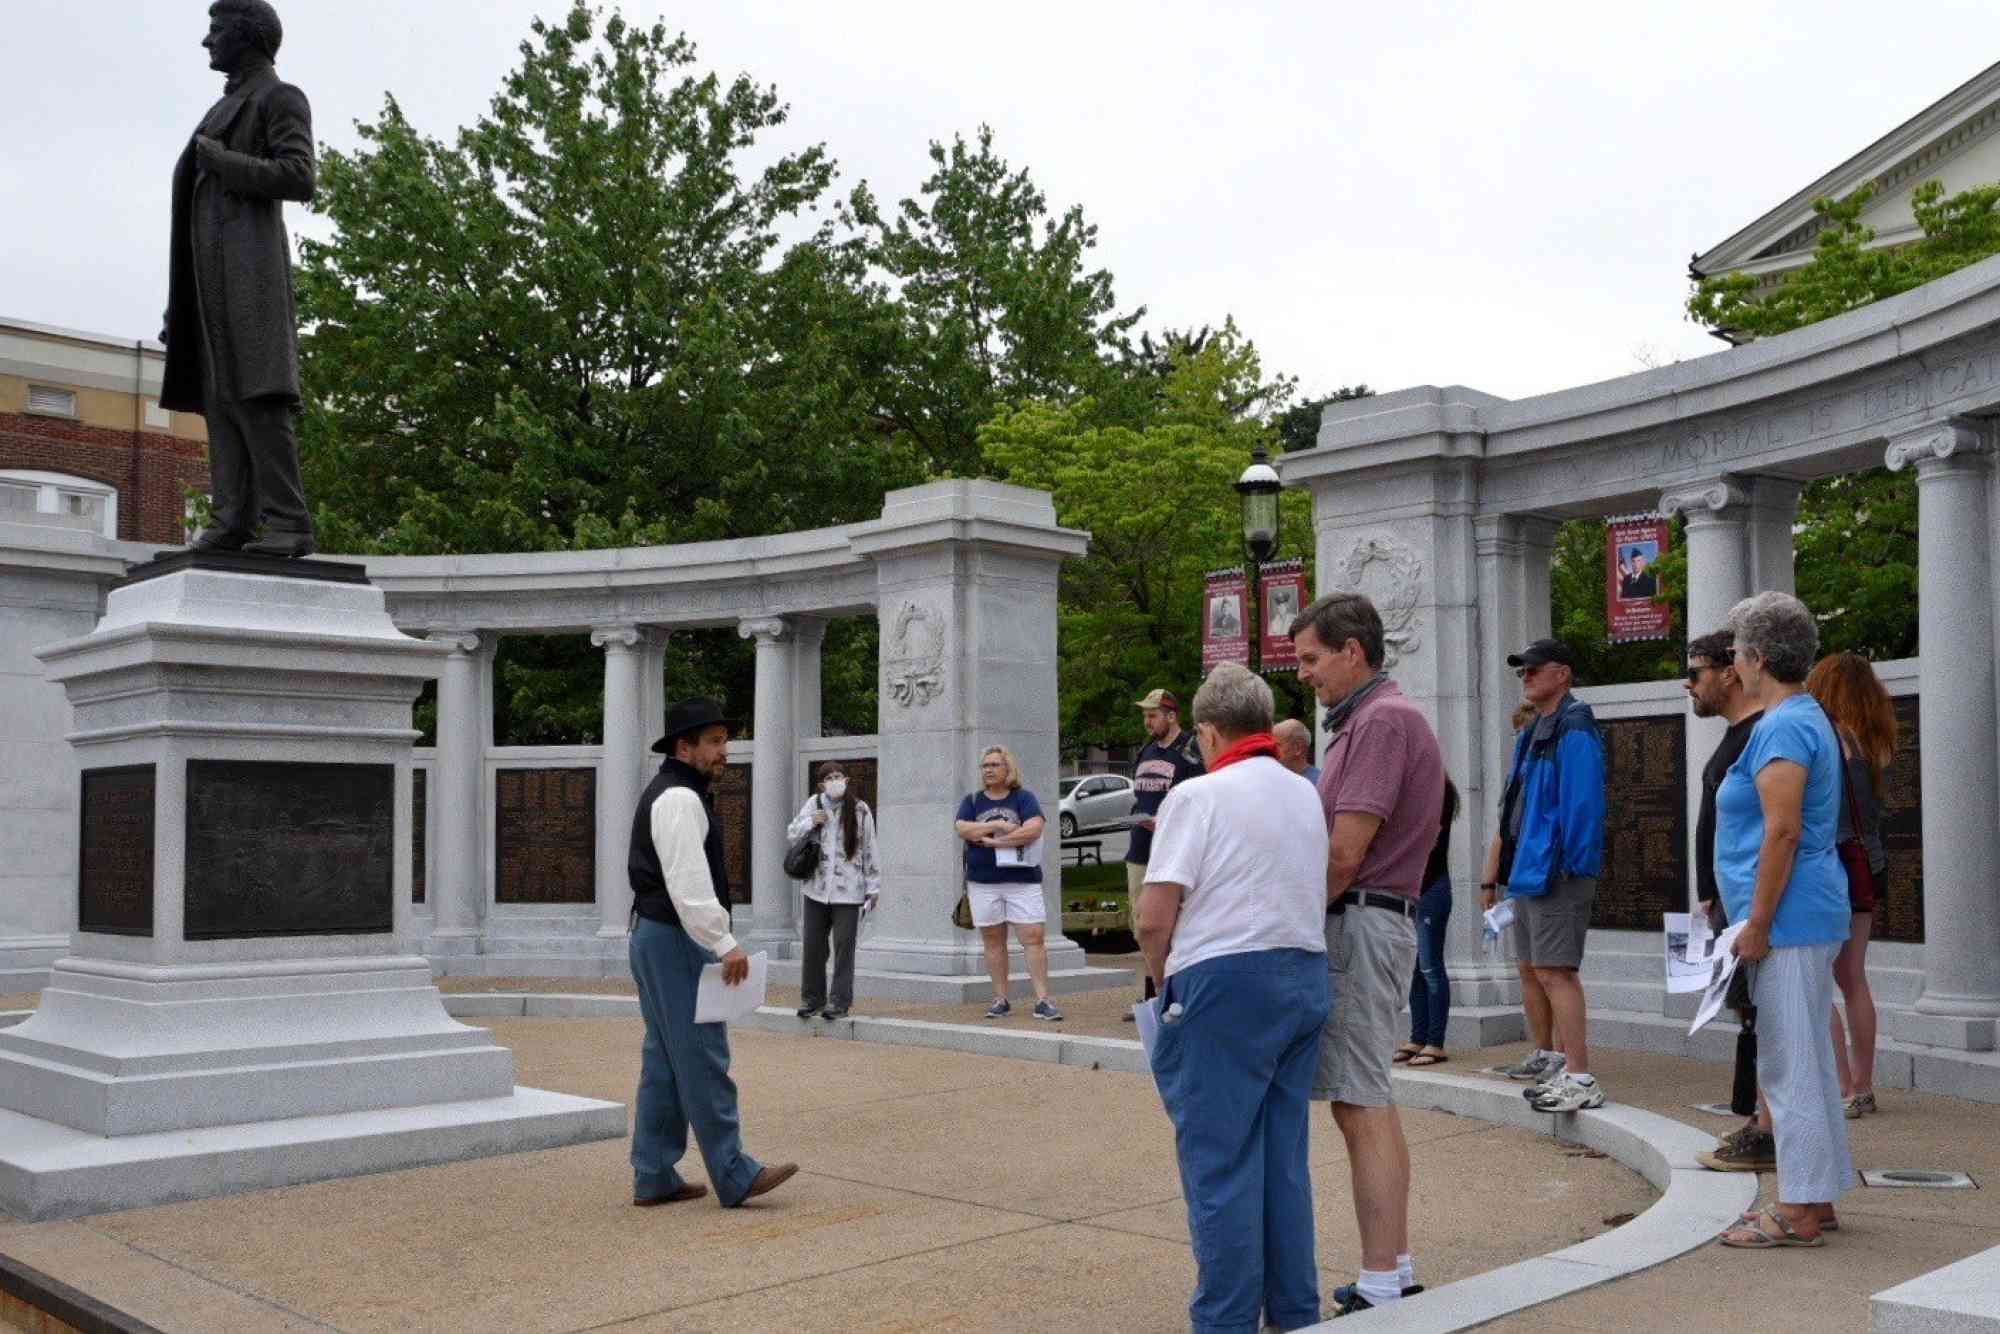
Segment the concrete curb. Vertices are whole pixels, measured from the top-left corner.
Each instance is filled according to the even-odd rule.
[[[1755,1174],[1717,1173],[1700,1168],[1694,1155],[1714,1146],[1714,1135],[1657,1114],[1618,1105],[1572,1115],[1550,1116],[1529,1109],[1516,1085],[1463,1076],[1398,1070],[1394,1075],[1399,1105],[1523,1129],[1606,1154],[1649,1180],[1663,1195],[1650,1209],[1619,1228],[1569,1248],[1429,1290],[1418,1300],[1353,1317],[1344,1329],[1379,1329],[1439,1334],[1468,1328],[1655,1266],[1707,1243],[1758,1198]],[[1135,1040],[1065,1035],[1053,1026],[1045,1031],[860,1016],[834,1020],[800,1020],[792,1010],[766,1006],[737,1026],[778,1035],[922,1047],[1131,1073],[1147,1073],[1142,1048]],[[636,1015],[637,1000],[625,997],[461,994],[445,997],[448,1011],[460,1016]]]
[[[1872,1334],[1939,1334],[1946,1330],[1959,1334],[2000,1334],[2000,1247],[1994,1247],[1875,1294],[1870,1299]]]

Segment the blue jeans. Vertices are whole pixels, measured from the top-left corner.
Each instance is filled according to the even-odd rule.
[[[651,1197],[669,1193],[684,1183],[675,1166],[686,1153],[688,1130],[692,1127],[711,1183],[723,1207],[740,1205],[762,1166],[742,1151],[735,1085],[728,1072],[730,1055],[725,1023],[694,1024],[696,987],[701,968],[717,960],[677,926],[639,917],[630,937],[629,959],[646,1028],[631,1147],[635,1197]]]
[[[1441,875],[1424,889],[1418,901],[1417,924],[1417,964],[1410,984],[1411,1042],[1425,1046],[1444,1047],[1451,999],[1449,981],[1444,960],[1446,929],[1453,903],[1449,875]]]
[[[1177,1022],[1161,1024],[1153,1055],[1152,1071],[1176,1133],[1176,1149],[1199,1276],[1189,1312],[1193,1330],[1257,1333],[1265,1317],[1277,1329],[1299,1329],[1321,1318],[1308,1158],[1310,1093],[1328,1001],[1326,960],[1323,953],[1276,949],[1213,958],[1169,976],[1159,999],[1162,1010],[1177,1002],[1184,1010]]]

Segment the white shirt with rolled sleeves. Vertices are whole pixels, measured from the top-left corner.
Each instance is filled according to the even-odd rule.
[[[1325,953],[1326,874],[1330,846],[1324,815],[1314,786],[1272,758],[1258,755],[1174,786],[1161,808],[1145,882],[1178,884],[1185,888],[1165,967],[1168,976],[1203,961],[1232,954],[1281,948]]]
[[[731,933],[729,911],[718,901],[703,846],[709,827],[708,813],[698,794],[689,787],[671,787],[662,792],[651,808],[649,819],[651,834],[667,889],[683,929],[697,945],[721,957],[737,947],[737,941]]]

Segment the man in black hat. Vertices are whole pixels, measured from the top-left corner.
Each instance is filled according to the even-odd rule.
[[[1503,886],[1515,912],[1513,935],[1525,1013],[1536,1050],[1506,1071],[1510,1077],[1534,1081],[1528,1092],[1531,1107],[1544,1112],[1573,1112],[1603,1105],[1605,1094],[1589,1070],[1585,997],[1578,977],[1602,862],[1605,808],[1603,748],[1591,709],[1573,696],[1574,655],[1563,641],[1542,638],[1508,659],[1536,716],[1519,734],[1502,800],[1498,832],[1489,850],[1481,886],[1483,910],[1492,908]]]
[[[629,955],[646,1029],[633,1132],[634,1204],[643,1207],[701,1198],[709,1187],[685,1181],[676,1169],[692,1126],[709,1176],[725,1208],[775,1189],[797,1171],[796,1163],[764,1168],[741,1149],[736,1087],[728,1072],[730,1055],[725,1024],[694,1022],[697,983],[704,967],[719,960],[726,985],[739,985],[749,973],[749,959],[730,932],[727,874],[710,785],[725,767],[730,726],[716,700],[699,698],[678,702],[669,713],[665,735],[651,748],[668,756],[638,802],[627,865],[635,900]]]

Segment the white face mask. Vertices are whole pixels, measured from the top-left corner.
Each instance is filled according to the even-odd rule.
[[[826,782],[824,791],[829,800],[838,801],[844,799],[847,789],[847,782],[843,779],[831,779]]]

